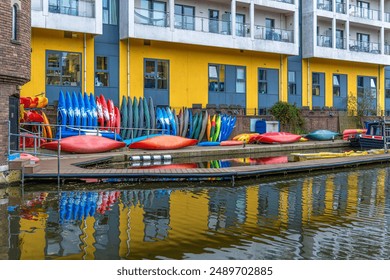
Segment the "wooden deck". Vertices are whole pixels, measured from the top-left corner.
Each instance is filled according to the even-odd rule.
[[[280,164],[240,166],[223,168],[154,169],[138,169],[134,168],[114,169],[94,169],[81,167],[85,164],[105,161],[128,162],[132,156],[170,155],[173,159],[185,162],[192,161],[196,158],[198,161],[217,157],[224,158],[241,156],[246,157],[257,155],[263,156],[273,156],[277,153],[283,153],[287,154],[298,150],[311,152],[315,149],[347,148],[345,141],[338,141],[332,142],[311,142],[283,145],[254,145],[223,147],[202,147],[194,146],[178,150],[164,151],[123,150],[109,153],[93,154],[63,155],[59,161],[53,157],[41,158],[40,163],[34,166],[24,166],[24,179],[63,179],[70,178],[74,179],[89,178],[109,178],[164,181],[168,179],[188,179],[192,180],[199,179],[220,178],[231,179],[249,177],[259,177],[282,174],[287,174],[320,170],[353,167],[370,164],[390,163],[390,154],[361,156],[292,162]]]

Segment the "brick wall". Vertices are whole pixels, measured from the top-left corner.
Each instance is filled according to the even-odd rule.
[[[0,142],[0,165],[5,165],[6,161],[6,156],[8,145],[8,127],[7,122],[9,118],[9,96],[14,94],[19,95],[19,87],[30,80],[31,52],[31,0],[1,0],[0,3],[0,88],[0,102],[1,106],[0,115],[0,127],[1,131]],[[17,36],[16,40],[12,40],[12,6],[15,2],[18,6],[17,21]]]

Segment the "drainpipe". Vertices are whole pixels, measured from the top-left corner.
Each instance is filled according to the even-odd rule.
[[[284,55],[280,54],[280,65],[279,78],[280,84],[279,97],[279,101],[283,101],[283,71],[284,71],[283,56]]]
[[[130,38],[128,38],[127,41],[127,93],[128,99],[130,96]]]
[[[86,33],[84,33],[84,92],[87,92],[87,73],[86,69],[87,65],[87,57],[86,59],[87,54],[86,37]]]
[[[310,58],[308,58],[307,61],[307,107],[308,105],[310,109],[310,103],[309,99],[310,95],[310,79],[309,81],[310,75]]]

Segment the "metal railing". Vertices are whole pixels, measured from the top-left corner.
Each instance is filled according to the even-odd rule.
[[[336,13],[339,13],[346,14],[346,3],[336,3]]]
[[[347,49],[347,44],[346,44],[347,42],[346,38],[344,38],[336,37],[336,48],[339,49]]]
[[[135,8],[134,12],[135,14],[135,23],[155,26],[166,27],[170,26],[169,19],[169,13],[164,11],[151,10],[147,9]]]
[[[349,40],[349,50],[352,51],[359,52],[363,52],[375,54],[380,54],[381,52],[380,48],[380,44],[375,42],[366,42],[355,40]]]
[[[373,20],[380,20],[380,11],[366,8],[362,7],[355,6],[351,5],[350,8],[350,13],[349,11],[350,16],[356,17]]]
[[[386,44],[384,46],[384,54],[386,55],[390,55],[390,45]]]
[[[328,11],[332,11],[332,1],[328,0],[317,0],[317,9],[322,10]]]
[[[56,1],[51,0],[50,2],[49,0],[49,5],[48,9],[50,13],[55,13],[76,16],[94,18],[95,16],[95,0],[81,0],[77,2],[62,1],[54,0]]]
[[[256,25],[255,27],[254,38],[257,39],[268,40],[284,42],[292,43],[294,42],[293,31],[276,28],[270,28],[262,26]]]
[[[386,12],[384,14],[384,21],[386,22],[390,22],[390,13]]]
[[[274,1],[286,3],[290,4],[294,4],[294,0],[274,0]]]
[[[332,38],[331,36],[319,35],[317,37],[317,46],[324,47],[332,48]]]

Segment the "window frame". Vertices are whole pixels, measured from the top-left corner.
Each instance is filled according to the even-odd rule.
[[[386,78],[385,81],[385,98],[390,98],[390,78]]]
[[[175,4],[175,25],[174,23],[175,28],[187,30],[195,30],[195,8],[194,6],[179,4]],[[185,9],[192,9],[192,15],[186,15],[185,13]],[[176,12],[176,8],[180,8],[180,13],[178,13]],[[187,18],[192,18],[192,22],[188,22]],[[180,21],[177,21],[178,18],[180,18]]]
[[[17,4],[13,4],[12,9],[12,31],[11,40],[14,41],[18,41],[18,34],[19,36],[18,27],[18,12],[19,8]]]
[[[109,65],[109,58],[108,56],[104,56],[98,55],[96,56],[95,75],[95,86],[100,87],[109,87],[110,85]],[[106,69],[100,69],[99,67],[98,58],[103,58],[105,59]],[[107,83],[106,86],[100,79],[96,80],[97,78],[97,74],[103,74],[107,75],[106,79]],[[97,83],[97,82],[101,83],[101,85]]]
[[[45,78],[45,85],[48,86],[59,86],[64,87],[62,86],[71,87],[80,87],[82,83],[82,78],[81,74],[82,70],[82,53],[76,52],[59,51],[53,50],[48,50],[46,51]],[[66,80],[64,72],[64,68],[65,66],[64,61],[64,57],[68,57],[69,54],[74,55],[78,55],[78,74],[77,72],[75,76],[76,82],[76,86],[71,84],[75,82],[70,82],[70,84],[64,84],[65,80]],[[59,84],[56,84],[48,83],[48,71],[56,71],[54,77],[58,76],[59,78]],[[53,54],[58,55],[58,65],[49,67],[49,56]],[[63,55],[66,54],[66,56]]]
[[[333,96],[340,97],[341,95],[341,86],[340,84],[341,80],[341,76],[338,74],[333,74],[332,79],[333,93],[332,91],[333,95]],[[337,79],[337,83],[339,84],[335,84],[335,78]]]
[[[322,73],[316,72],[312,72],[312,96],[321,96],[321,87],[320,74]],[[315,78],[315,76],[319,77],[315,80],[318,80],[315,82],[314,76]]]
[[[296,72],[294,71],[288,71],[288,94],[293,95],[297,95],[296,88]],[[290,74],[293,74],[293,78],[294,78],[292,82],[290,79]]]
[[[258,68],[258,94],[268,94],[268,86],[267,73],[267,69],[262,68]],[[265,86],[265,91],[261,91],[262,87],[263,89]],[[260,72],[263,72],[264,74],[265,75],[260,75]],[[262,79],[259,78],[262,77]]]
[[[169,90],[169,73],[170,69],[169,60],[156,59],[150,58],[144,58],[144,80],[143,78],[144,85],[144,89],[155,90]],[[162,73],[159,69],[159,63],[166,63],[166,72],[165,77],[161,78],[160,72],[161,73]],[[154,70],[155,71],[146,73],[147,67],[147,63],[149,62],[153,62],[153,66]],[[146,87],[147,84],[145,79],[154,80],[154,86],[152,87]],[[165,86],[161,87],[158,85],[165,85]],[[165,84],[163,81],[164,79],[166,82]]]
[[[208,91],[211,92],[225,92],[225,83],[226,65],[222,64],[218,64],[210,63],[208,66]],[[211,70],[210,72],[211,67],[215,67],[216,71],[214,72],[216,73],[216,77],[212,77],[211,74]],[[212,83],[214,83],[213,86],[212,85],[211,87]]]

